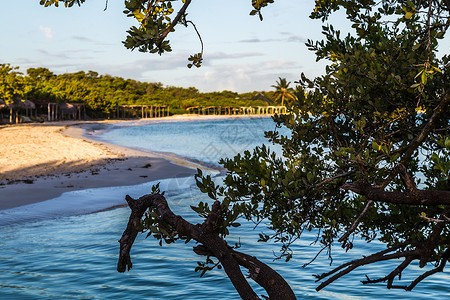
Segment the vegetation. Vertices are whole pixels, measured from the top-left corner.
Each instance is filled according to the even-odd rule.
[[[202,93],[193,87],[187,88],[168,86],[164,87],[162,83],[150,83],[106,75],[101,75],[93,71],[71,73],[56,75],[46,68],[31,68],[27,70],[25,76],[17,71],[18,67],[12,67],[8,64],[1,64],[0,69],[0,99],[5,99],[8,103],[17,97],[29,99],[39,105],[45,105],[50,102],[84,103],[93,115],[104,116],[113,111],[117,105],[169,105],[172,113],[186,113],[186,108],[194,106],[260,106],[269,105],[264,100],[251,100],[259,92],[252,92],[240,94],[229,91]]]
[[[290,100],[291,104],[296,98],[295,94],[292,88],[289,88],[290,82],[287,82],[286,78],[282,78],[280,77],[276,84],[271,86],[275,88],[275,91],[273,95],[276,101],[281,99],[281,106],[284,106],[284,103],[285,99]]]
[[[203,273],[216,267],[223,267],[241,297],[247,299],[258,299],[239,267],[248,268],[251,278],[264,288],[272,299],[295,299],[294,293],[276,272],[255,258],[239,252],[225,242],[231,228],[239,226],[238,219],[268,225],[267,233],[260,236],[260,242],[274,240],[282,244],[280,256],[288,260],[292,257],[291,243],[299,239],[304,231],[317,231],[317,241],[330,256],[332,247],[339,244],[350,252],[353,247],[352,239],[358,237],[368,242],[378,239],[386,244],[386,249],[347,263],[316,277],[323,282],[317,287],[318,291],[361,266],[392,260],[392,271],[380,278],[367,277],[363,284],[385,282],[387,287],[410,290],[427,277],[443,270],[450,257],[449,243],[450,197],[450,77],[449,56],[437,57],[438,42],[445,36],[450,25],[450,1],[396,0],[373,1],[361,0],[316,0],[311,17],[325,21],[337,10],[343,9],[352,25],[352,33],[344,36],[332,25],[323,25],[324,41],[308,41],[307,45],[317,56],[330,62],[325,75],[312,80],[302,76],[296,89],[297,100],[292,107],[292,114],[274,117],[276,124],[287,128],[291,133],[285,136],[276,131],[267,133],[269,140],[282,146],[284,159],[279,158],[265,146],[221,162],[229,170],[223,185],[219,186],[199,171],[196,177],[198,187],[212,199],[212,203],[199,203],[194,209],[205,221],[194,226],[171,212],[162,193],[155,187],[151,194],[136,200],[126,197],[132,212],[128,226],[122,237],[118,271],[132,267],[129,251],[139,231],[147,231],[162,242],[172,243],[178,240],[196,240],[199,244],[193,251],[208,258],[196,268]],[[128,15],[136,18],[142,26],[130,29],[125,46],[143,51],[158,52],[170,51],[170,44],[165,39],[178,23],[186,25],[186,10],[191,1],[185,0],[173,19],[172,1],[125,0]],[[422,268],[428,266],[422,274],[405,286],[396,283],[414,262]],[[261,16],[261,9],[274,0],[251,1],[254,9],[250,14]],[[66,0],[70,5],[75,0]]]
[[[16,71],[19,67],[11,67],[10,64],[0,64],[0,100],[3,100],[7,104],[11,103],[15,98],[20,96],[24,93],[22,88],[23,82],[22,77],[18,76],[20,73]]]

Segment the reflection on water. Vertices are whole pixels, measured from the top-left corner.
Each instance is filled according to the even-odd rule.
[[[193,299],[238,299],[237,294],[222,270],[214,270],[201,278],[194,270],[200,258],[192,252],[193,243],[186,245],[182,242],[160,247],[156,240],[139,235],[132,250],[133,270],[122,274],[116,271],[119,246],[118,240],[126,226],[130,214],[127,207],[95,213],[86,213],[123,203],[126,194],[136,197],[149,193],[152,183],[135,186],[93,189],[68,193],[47,202],[0,212],[0,299]],[[294,245],[295,257],[288,263],[273,260],[272,251],[278,251],[275,245],[258,243],[256,237],[262,228],[252,232],[252,226],[245,225],[233,230],[229,240],[232,245],[239,240],[242,245],[241,251],[254,255],[273,267],[287,279],[299,298],[317,299],[444,299],[450,297],[450,290],[448,286],[449,272],[441,273],[433,276],[417,286],[413,292],[386,289],[384,284],[365,286],[360,283],[366,273],[372,277],[386,275],[388,263],[359,270],[344,277],[319,293],[314,290],[317,285],[312,275],[331,270],[325,253],[305,269],[300,266],[310,261],[320,248],[310,245],[315,239],[314,233],[307,233],[301,242]],[[196,189],[192,177],[164,180],[161,189],[168,190],[167,197],[172,209],[192,222],[199,220],[189,206],[207,199]],[[384,248],[383,244],[375,243],[368,244],[355,242],[355,247],[347,254],[337,247],[333,252],[334,266],[338,264]],[[411,273],[403,274],[403,280],[411,279],[425,270],[416,267]],[[126,132],[143,131],[137,127],[129,127]],[[192,126],[182,125],[188,132],[193,131]],[[182,129],[168,128],[163,130],[180,131],[180,137]],[[193,142],[193,150],[201,148]],[[239,138],[243,143],[248,143],[244,138]],[[269,124],[261,131],[270,129]],[[144,131],[151,131],[150,126]],[[259,295],[264,292],[258,289]]]
[[[154,151],[174,153],[187,158],[209,164],[217,165],[220,158],[227,157],[231,157],[248,149],[252,149],[257,146],[268,143],[264,136],[264,132],[275,129],[274,123],[271,118],[265,117],[259,117],[255,118],[245,118],[210,120],[205,120],[185,122],[178,122],[160,123],[137,126],[130,126],[118,125],[112,130],[104,132],[99,138],[119,145],[128,146],[132,145],[137,148]],[[278,149],[274,145],[270,148]]]

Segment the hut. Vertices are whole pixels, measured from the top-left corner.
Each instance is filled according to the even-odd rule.
[[[252,97],[251,100],[256,101],[254,100],[259,100],[269,103],[267,104],[272,104],[273,102],[274,101],[261,93],[258,93]]]
[[[29,118],[33,116],[33,110],[36,114],[36,108],[35,104],[31,101],[29,100],[25,100],[18,98],[16,98],[13,102],[7,105],[7,106],[10,110],[10,123],[18,123],[23,121],[23,113],[25,110],[25,116]]]
[[[82,120],[87,118],[85,104],[81,103],[67,103],[64,102],[60,103],[47,103],[48,109],[48,121],[54,121],[71,119],[76,120]]]
[[[33,117],[33,111],[36,117],[37,113],[36,106],[33,101],[27,100],[26,99],[22,101],[22,108],[25,109],[25,115],[28,117]]]

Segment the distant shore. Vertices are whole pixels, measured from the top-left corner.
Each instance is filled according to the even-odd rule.
[[[97,187],[102,187],[132,185],[160,179],[189,176],[194,174],[197,165],[181,160],[163,157],[157,154],[97,141],[89,138],[83,133],[97,129],[100,124],[129,123],[135,125],[141,123],[164,122],[251,117],[253,116],[213,116],[177,115],[177,116],[153,119],[130,120],[74,121],[43,123],[36,123],[0,126],[0,209],[6,209],[55,198],[64,192]]]

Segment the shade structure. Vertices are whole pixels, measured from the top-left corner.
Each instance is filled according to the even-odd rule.
[[[28,100],[23,100],[22,102],[24,107],[22,108],[29,109],[35,109],[36,107],[36,106],[32,101]]]
[[[8,107],[14,109],[35,109],[36,107],[34,103],[32,101],[28,100],[21,99],[17,98],[19,99],[15,99],[12,103],[8,104]]]

